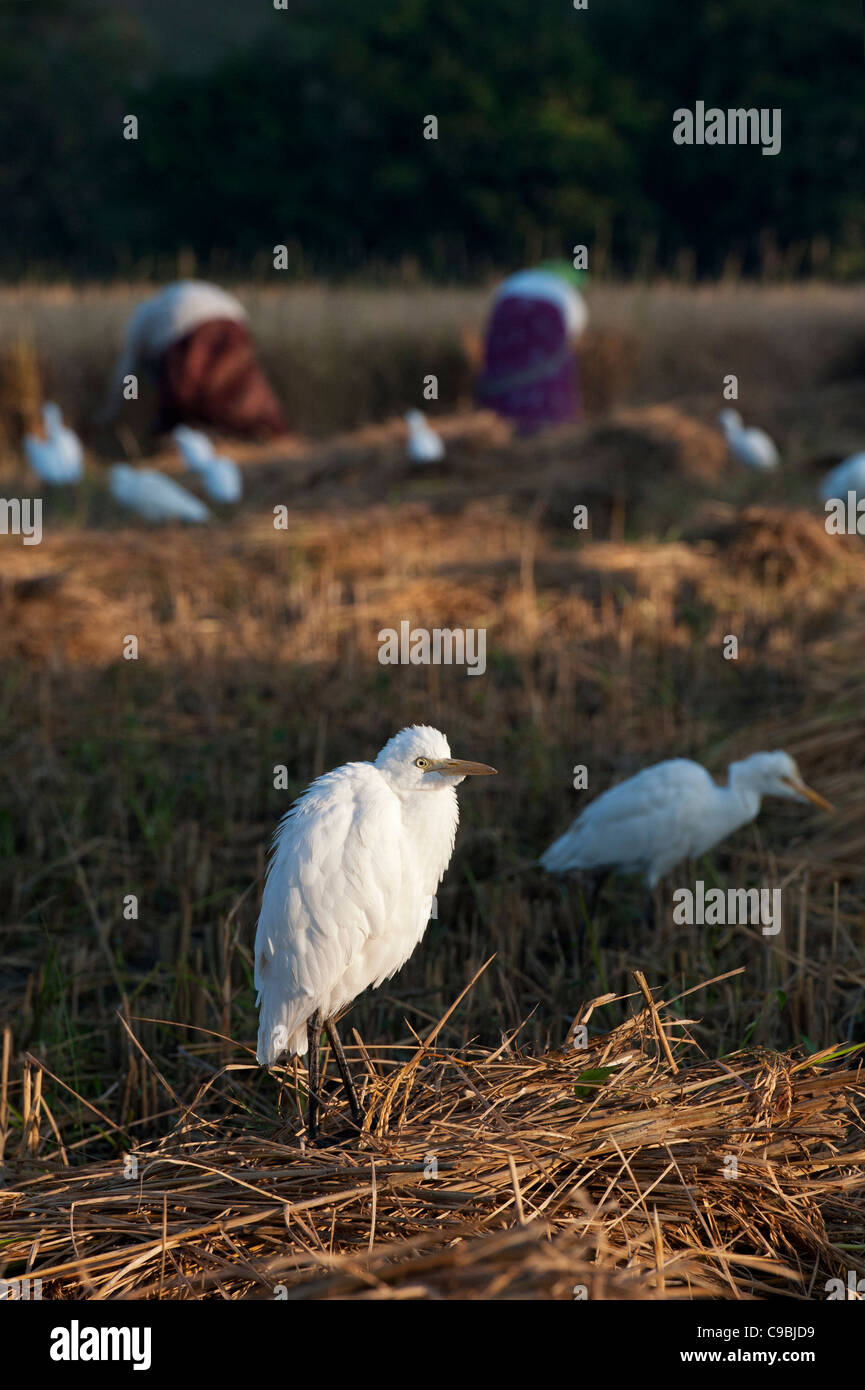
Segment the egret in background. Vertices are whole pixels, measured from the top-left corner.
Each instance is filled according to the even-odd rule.
[[[445,454],[445,448],[443,440],[429,425],[421,411],[414,409],[406,413],[405,418],[408,429],[408,457],[413,463],[427,464],[441,460]]]
[[[61,485],[79,482],[83,474],[83,449],[78,436],[64,424],[60,408],[54,403],[44,403],[41,410],[45,439],[30,434],[25,437],[25,452],[29,465],[43,482],[54,485]]]
[[[746,428],[739,412],[732,409],[725,409],[719,416],[719,422],[724,432],[730,452],[739,462],[756,471],[768,472],[778,467],[780,460],[778,449],[769,435],[762,430],[754,427]]]
[[[188,468],[193,471],[201,471],[215,456],[215,452],[211,441],[205,432],[183,425],[178,425],[172,431],[172,437]]]
[[[202,484],[207,495],[216,502],[231,504],[239,502],[242,496],[242,481],[240,469],[232,460],[225,457],[217,456],[209,462],[200,473]]]
[[[682,860],[702,856],[735,830],[757,818],[764,795],[813,804],[831,813],[833,806],[805,784],[794,759],[782,751],[758,753],[729,765],[727,786],[718,786],[700,764],[683,758],[658,763],[606,791],[586,807],[569,828],[541,857],[541,866],[552,873],[602,869],[643,873],[649,891]]]
[[[240,501],[242,494],[242,480],[240,470],[232,459],[217,454],[211,441],[204,432],[181,425],[172,430],[172,436],[188,468],[199,475],[205,491],[212,500],[223,503],[234,503]]]
[[[308,1055],[308,1136],[315,1141],[320,1094],[319,1047],[322,1026],[327,1032],[356,1125],[364,1119],[336,1027],[336,1015],[359,994],[391,977],[407,960],[423,936],[432,912],[434,896],[451,858],[458,821],[457,785],[468,775],[494,774],[489,765],[452,758],[446,737],[434,728],[415,724],[392,737],[373,762],[351,762],[317,779],[286,813],[275,834],[256,934],[254,976],[260,1010],[257,1056],[261,1065],[272,1065],[283,1053]]]
[[[824,502],[837,497],[845,501],[849,492],[853,491],[858,499],[865,496],[865,452],[860,452],[845,459],[828,473],[822,481],[819,488],[819,495]]]
[[[118,503],[136,512],[148,521],[159,523],[177,521],[199,524],[210,520],[211,514],[203,502],[170,478],[153,469],[137,468],[124,464],[115,464],[109,470],[109,485],[111,494]]]

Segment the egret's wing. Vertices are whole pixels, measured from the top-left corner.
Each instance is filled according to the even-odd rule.
[[[172,432],[172,436],[188,467],[193,470],[202,469],[216,457],[211,440],[203,431],[193,429],[184,425],[178,425]]]
[[[232,460],[218,456],[205,466],[202,475],[205,489],[210,497],[217,501],[231,503],[239,501],[242,494],[242,480],[240,470]]]
[[[661,855],[674,861],[688,855],[696,808],[705,801],[707,792],[714,784],[705,769],[690,760],[676,759],[653,766],[605,792],[587,807],[567,831],[546,852],[540,863],[551,872],[616,866],[643,870]]]
[[[276,836],[273,856],[268,871],[255,941],[255,983],[260,995],[259,1061],[267,1065],[285,1050],[306,1052],[305,1023],[333,993],[355,957],[364,952],[368,941],[398,926],[402,880],[399,802],[370,764],[350,764],[317,780],[284,817]]]
[[[764,468],[775,468],[781,460],[777,447],[771,437],[764,431],[758,428],[750,428],[745,433],[745,447],[752,465]]]
[[[204,503],[172,479],[153,471],[151,478],[147,480],[152,486],[154,498],[167,517],[198,523],[209,519],[210,512]]]
[[[858,494],[865,493],[865,453],[860,453],[849,457],[830,471],[822,481],[819,491],[822,500],[826,501],[833,498],[845,499],[848,491],[852,490]]]
[[[79,438],[75,432],[67,428],[63,428],[61,436],[63,457],[70,480],[77,480],[83,470],[83,447]]]
[[[54,459],[53,450],[49,444],[35,436],[27,435],[24,440],[26,457],[30,466],[40,479],[49,482],[53,480],[54,472]]]
[[[111,474],[111,490],[116,500],[136,511],[147,519],[156,522],[179,520],[196,523],[206,522],[210,517],[210,512],[203,502],[174,481],[156,470],[131,468],[120,464]]]

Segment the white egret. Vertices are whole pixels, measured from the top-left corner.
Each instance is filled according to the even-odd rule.
[[[240,471],[235,462],[227,457],[217,454],[211,441],[204,432],[181,425],[172,430],[172,436],[189,469],[199,474],[205,491],[210,498],[220,503],[234,503],[239,501],[242,495],[242,479]]]
[[[411,462],[425,464],[441,460],[445,454],[445,447],[442,439],[428,424],[422,412],[416,409],[407,412],[404,418],[408,428],[408,455]]]
[[[865,452],[860,452],[845,459],[828,473],[821,482],[819,489],[819,495],[824,502],[837,497],[846,501],[849,492],[853,491],[858,498],[865,497]]]
[[[764,795],[812,803],[829,812],[835,808],[805,784],[795,762],[786,752],[761,752],[729,765],[727,786],[718,786],[700,764],[683,758],[658,763],[602,793],[578,816],[569,829],[546,850],[539,863],[549,872],[560,874],[578,870],[615,869],[624,872],[642,872],[650,891],[678,862],[704,854],[733,831],[757,818]]]
[[[172,431],[172,437],[188,468],[193,471],[202,471],[216,456],[213,444],[205,432],[183,425],[178,425]]]
[[[118,464],[109,468],[109,483],[111,494],[118,503],[136,512],[147,520],[158,523],[176,521],[202,523],[210,520],[211,514],[204,503],[173,480],[155,470]]]
[[[25,436],[25,451],[28,462],[40,479],[48,484],[59,485],[78,482],[83,474],[83,451],[81,443],[76,434],[63,424],[62,414],[57,404],[45,403],[42,408],[42,418],[46,438],[30,435]]]
[[[489,765],[452,758],[446,737],[436,729],[415,724],[392,737],[373,762],[351,762],[317,779],[286,813],[275,834],[255,940],[255,976],[260,1014],[257,1055],[262,1066],[274,1063],[282,1053],[309,1054],[308,1134],[315,1140],[320,1089],[319,1043],[322,1026],[327,1031],[356,1124],[363,1119],[336,1028],[336,1015],[359,994],[391,977],[407,960],[423,936],[432,911],[434,895],[451,858],[458,820],[457,786],[467,775],[495,773]]]
[[[208,463],[201,472],[201,480],[205,491],[212,500],[222,503],[235,503],[241,500],[242,492],[242,480],[240,468],[228,457],[217,456]]]
[[[778,449],[772,439],[765,431],[754,427],[746,428],[739,412],[732,409],[726,409],[719,414],[719,422],[725,434],[730,451],[736,459],[748,467],[757,471],[771,471],[778,467],[780,460]]]

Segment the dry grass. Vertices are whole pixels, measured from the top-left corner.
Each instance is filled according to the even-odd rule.
[[[244,504],[202,532],[132,526],[110,501],[96,456],[75,496],[46,495],[43,544],[30,548],[0,536],[0,706],[7,755],[0,766],[0,1018],[12,1029],[5,1108],[7,1245],[0,1273],[57,1269],[57,1293],[265,1296],[280,1281],[296,1296],[569,1296],[579,1282],[594,1296],[820,1296],[827,1276],[862,1260],[860,1083],[855,1057],[805,1066],[806,1056],[865,1040],[865,800],[861,791],[865,553],[860,540],[826,536],[814,491],[817,466],[865,436],[865,389],[855,370],[857,291],[702,292],[601,290],[597,290],[597,332],[619,336],[623,374],[597,419],[537,440],[516,440],[490,415],[440,414],[449,455],[437,469],[410,470],[398,419],[350,428],[355,409],[386,416],[409,379],[394,344],[410,329],[419,361],[436,341],[459,346],[467,297],[422,300],[442,334],[420,331],[408,293],[364,318],[347,291],[261,297],[252,304],[270,352],[290,308],[317,345],[294,385],[344,430],[322,441],[236,450],[245,472]],[[299,1149],[304,1072],[275,1081],[248,1065],[255,1025],[250,952],[266,843],[292,796],[328,766],[373,754],[394,729],[420,718],[445,729],[456,752],[500,767],[488,786],[463,790],[458,845],[424,944],[394,982],[360,999],[350,1015],[376,1130],[312,1155]],[[640,885],[619,880],[589,907],[582,883],[553,884],[532,863],[581,806],[571,768],[586,764],[592,793],[666,755],[694,755],[719,775],[733,756],[785,746],[839,814],[767,802],[759,820],[680,873],[681,881],[782,888],[784,932],[676,927],[663,901],[658,932],[647,931]],[[97,386],[124,294],[23,292],[0,305],[0,322],[19,330],[23,304],[38,320],[41,367],[23,349],[18,379],[84,402]],[[377,664],[377,632],[406,618],[420,625],[485,628],[488,674]],[[776,476],[756,479],[726,464],[713,423],[723,371],[740,370],[745,414],[776,430],[786,462]],[[699,1008],[663,1010],[680,1075],[662,1057],[652,1016],[634,1014],[634,970],[668,998],[700,986]],[[582,1059],[560,1049],[579,1000],[604,995]],[[580,1070],[599,1064],[606,1048],[624,1063],[594,1097],[573,1093]],[[4,495],[33,493],[14,450],[0,461]],[[425,1051],[418,1044],[492,953],[495,957]],[[379,350],[395,374],[373,410],[367,392]],[[361,405],[344,406],[338,364],[353,354]],[[121,1178],[122,1157],[135,1149],[147,1178],[140,1187]],[[441,1171],[434,1191],[417,1167],[432,1146]],[[753,1112],[772,1085],[791,1110]],[[590,531],[573,530],[575,504],[589,504]],[[726,1153],[740,1155],[740,1180],[722,1177]],[[128,633],[139,637],[138,662],[120,656]],[[722,659],[726,634],[739,636],[739,660]],[[274,505],[289,508],[289,530],[273,529]],[[273,767],[285,764],[290,789],[274,790]],[[138,918],[123,916],[126,895],[138,896]]]
[[[824,422],[815,419],[814,395],[828,380],[849,381],[865,376],[865,286],[765,286],[731,283],[705,287],[618,285],[599,282],[590,287],[591,330],[582,354],[583,391],[590,414],[598,418],[617,406],[692,401],[715,418],[723,377],[732,372],[740,378],[743,412],[787,439],[796,454],[813,450],[817,429],[823,444],[839,452],[858,447],[837,404],[828,439]],[[391,288],[239,285],[267,369],[299,433],[323,437],[401,412],[419,401],[425,375],[438,375],[441,409],[452,412],[470,400],[477,344],[489,306],[491,287],[441,289],[424,286]],[[85,431],[102,395],[127,316],[149,286],[25,286],[0,289],[0,346],[27,341],[37,352],[49,397],[58,399],[75,424]],[[144,444],[149,411],[145,400],[135,429]],[[102,451],[118,449],[116,438],[96,437]]]
[[[30,1087],[23,1131],[0,1198],[6,1261],[43,1281],[45,1295],[55,1298],[520,1298],[821,1298],[828,1279],[865,1274],[861,1216],[865,1172],[865,1075],[849,1049],[803,1060],[771,1053],[739,1052],[720,1063],[702,1059],[679,1000],[636,1008],[616,1030],[593,1035],[587,1048],[573,1048],[574,1028],[603,1012],[604,998],[583,1006],[562,1048],[530,1057],[511,1036],[492,1052],[474,1048],[456,1054],[436,1042],[438,1027],[401,1062],[380,1061],[360,1044],[367,1115],[362,1135],[344,1133],[348,1115],[334,1102],[325,1125],[337,1142],[314,1150],[299,1148],[291,1133],[273,1132],[268,1093],[242,1060],[215,1068],[206,1062],[208,1043],[194,1049],[199,1068],[211,1073],[184,1107],[148,1057],[139,1057],[174,1122],[163,1140],[133,1146],[125,1157],[77,1168],[57,1142]]]

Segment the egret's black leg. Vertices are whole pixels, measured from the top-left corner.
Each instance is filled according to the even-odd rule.
[[[326,1032],[334,1052],[337,1065],[350,1106],[353,1121],[359,1126],[363,1124],[364,1112],[358,1099],[336,1024],[335,1019],[330,1019],[325,1023]]]
[[[307,1126],[309,1143],[315,1143],[318,1133],[318,1112],[320,1096],[320,1039],[322,1028],[321,1012],[317,1010],[307,1022],[308,1044],[308,1113]]]
[[[587,907],[587,915],[589,920],[593,920],[602,892],[611,875],[609,870],[603,869],[590,875],[590,890]]]
[[[585,891],[581,890],[582,910],[578,917],[577,934],[577,945],[579,962],[582,967],[587,928],[593,928],[595,914],[602,891],[610,876],[609,871],[602,870],[585,874],[582,881],[588,885]]]

